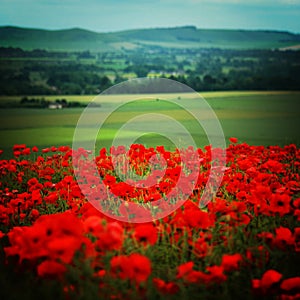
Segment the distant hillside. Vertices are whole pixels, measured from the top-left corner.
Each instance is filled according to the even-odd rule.
[[[289,48],[300,44],[300,34],[295,34],[287,32],[276,31],[248,30],[229,30],[207,29],[198,29],[193,26],[189,26],[170,28],[141,29],[124,31],[107,33],[99,33],[77,28],[65,30],[54,30],[32,29],[8,26],[4,27],[0,27],[0,46],[5,47],[19,47],[25,50],[39,49],[52,50],[79,51],[85,50],[96,51],[111,51],[125,49],[123,48],[131,49],[144,46],[153,46],[183,48],[212,48],[245,49],[266,49]]]

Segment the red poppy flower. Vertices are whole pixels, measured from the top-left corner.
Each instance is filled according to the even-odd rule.
[[[136,253],[132,253],[128,258],[130,262],[130,265],[132,269],[132,274],[131,279],[136,282],[139,283],[143,282],[147,280],[151,273],[151,262],[146,256]]]
[[[134,253],[129,256],[122,255],[113,257],[110,262],[112,274],[122,279],[129,279],[137,283],[141,283],[147,280],[151,273],[151,263],[149,259],[145,256],[140,254]]]
[[[31,151],[32,150],[28,147],[24,149],[23,149],[21,153],[23,155],[30,155]]]
[[[209,245],[205,240],[205,238],[201,237],[200,236],[193,244],[192,242],[193,250],[195,254],[196,255],[201,258],[205,257],[209,253],[212,251],[212,246]]]
[[[124,255],[118,255],[120,256],[115,256],[111,259],[110,264],[110,270],[112,275],[122,279],[128,279],[132,278],[133,271],[130,265],[130,261],[128,257]]]
[[[234,144],[238,142],[238,139],[235,137],[231,137],[230,136],[229,141]]]
[[[71,262],[76,251],[79,250],[82,243],[81,239],[76,238],[78,237],[67,236],[63,236],[65,237],[60,237],[51,239],[48,243],[47,245],[48,253],[48,257],[52,258],[53,259],[57,259],[65,263],[69,263]]]
[[[123,201],[119,208],[119,213],[125,218],[126,222],[131,216],[135,218],[135,220],[139,220],[144,221],[142,220],[148,219],[148,220],[152,218],[151,211],[150,213],[149,209],[144,208],[143,206],[137,203],[131,202],[125,202]]]
[[[123,228],[119,223],[115,222],[108,222],[104,227],[103,225],[103,230],[99,232],[95,232],[95,234],[98,239],[97,243],[96,243],[100,250],[104,251],[113,250],[118,250],[122,247],[124,236],[123,232],[125,232]]]
[[[40,214],[38,210],[36,209],[32,209],[30,213],[31,217],[34,219],[38,218]]]
[[[189,273],[193,271],[194,262],[191,261],[186,263],[180,265],[180,266],[177,267],[177,274],[176,278],[178,279],[183,278]]]
[[[94,236],[98,236],[98,234],[102,234],[101,233],[104,229],[104,224],[102,223],[106,222],[101,218],[95,215],[87,217],[84,221],[84,231],[87,233],[93,234]]]
[[[270,202],[270,210],[274,213],[278,213],[281,217],[289,213],[291,209],[290,205],[291,199],[292,198],[288,195],[284,194],[272,194],[272,196]]]
[[[13,147],[13,151],[15,151],[22,150],[26,148],[26,144],[15,144]]]
[[[228,255],[226,254],[222,256],[222,261],[221,265],[224,269],[224,271],[229,272],[233,271],[238,270],[239,266],[239,264],[242,260],[242,256],[241,255],[237,253],[238,254]]]
[[[281,290],[285,291],[284,292],[296,294],[296,293],[300,293],[300,277],[292,277],[294,278],[290,278],[283,280],[280,286]]]
[[[17,158],[21,155],[21,151],[17,150],[16,149],[13,153],[16,158]]]
[[[224,270],[222,266],[210,266],[206,268],[209,273],[208,276],[208,283],[217,283],[219,284],[225,281],[226,281],[227,277],[224,273]]]
[[[287,247],[293,245],[294,243],[294,238],[289,228],[283,227],[282,226],[280,227],[275,229],[275,232],[276,234],[273,240],[273,245],[283,250],[287,249]]]
[[[170,282],[165,282],[164,280],[157,278],[153,278],[153,283],[154,285],[160,293],[167,295],[171,295],[175,294],[179,291],[179,287],[176,283]]]
[[[177,274],[176,278],[179,279],[181,279],[186,282],[191,283],[205,283],[207,280],[207,274],[203,274],[205,273],[199,271],[193,270],[194,262],[190,261],[190,262],[185,263],[177,267]]]
[[[283,275],[275,270],[270,269],[264,273],[260,281],[260,288],[265,294],[269,290],[275,285],[281,281],[282,276]]]
[[[29,259],[29,260],[41,257],[45,257],[48,253],[45,247],[45,240],[44,232],[43,228],[38,228],[33,227],[15,227],[7,234],[9,238],[11,245],[10,247],[6,247],[5,250],[7,256],[18,255],[21,262],[25,259]]]
[[[192,228],[197,228],[206,229],[212,225],[213,223],[213,221],[211,219],[211,215],[210,215],[206,212],[200,210],[199,207],[195,207],[192,209],[186,209],[183,214],[183,217],[187,225],[191,227]]]
[[[277,173],[283,173],[284,171],[284,169],[283,164],[276,160],[269,159],[267,162],[262,165],[262,168],[264,168],[270,171],[271,172],[276,174]]]
[[[133,238],[137,240],[139,242],[145,245],[147,244],[152,245],[154,245],[157,241],[158,236],[156,227],[155,227],[151,224],[144,224],[142,225],[138,225],[136,226],[133,234]]]
[[[48,148],[44,148],[43,150],[42,148],[42,153],[47,153],[51,150]]]
[[[57,277],[63,275],[66,271],[66,267],[60,263],[57,262],[52,260],[47,260],[38,265],[37,270],[38,275],[42,277]]]

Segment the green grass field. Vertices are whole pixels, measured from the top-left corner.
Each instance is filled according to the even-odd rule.
[[[213,92],[200,94],[205,98],[216,114],[222,126],[227,143],[230,136],[238,137],[240,142],[244,142],[254,145],[282,145],[294,143],[300,146],[300,92]],[[73,134],[78,120],[84,108],[72,108],[59,110],[39,109],[0,109],[0,147],[8,156],[11,148],[14,144],[24,143],[30,146],[47,147],[61,145],[72,145]],[[152,95],[133,96],[127,95],[111,96],[103,97],[100,108],[95,109],[93,117],[101,119],[111,108],[113,103],[121,103],[125,98],[134,99],[139,98],[144,99],[134,103],[130,103],[125,105],[111,115],[105,122],[98,135],[97,148],[109,147],[119,128],[133,118],[142,114],[157,113],[169,116],[177,120],[189,131],[200,148],[209,143],[204,131],[197,121],[190,115],[176,105],[153,99],[146,99]],[[120,136],[124,143],[139,135],[135,142],[143,143],[147,146],[165,144],[167,148],[172,146],[169,140],[160,135],[146,132],[140,128],[148,128],[151,133],[151,128],[158,120],[137,119],[137,126],[132,130],[124,130]],[[63,97],[69,101],[81,101],[87,103],[92,100],[94,96],[77,96],[54,96],[52,100]],[[89,129],[98,125],[92,122],[86,126],[83,141],[91,138]],[[160,120],[160,125],[166,132],[175,130],[170,124]],[[0,101],[18,101],[19,97],[1,97]],[[182,95],[180,101],[192,101],[188,95]],[[198,110],[198,104],[194,103],[191,107]],[[163,99],[165,95],[161,94],[158,98]],[[51,96],[45,98],[51,100]]]

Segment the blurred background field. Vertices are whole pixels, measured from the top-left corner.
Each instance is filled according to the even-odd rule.
[[[246,142],[253,145],[278,145],[282,146],[292,143],[300,145],[300,104],[299,100],[300,92],[213,92],[201,94],[214,111],[222,126],[226,140],[233,136],[238,137],[241,142]],[[0,148],[9,154],[12,145],[23,143],[29,146],[37,146],[42,149],[50,146],[71,145],[76,125],[84,107],[76,108],[51,109],[23,108],[8,108],[0,110]],[[122,104],[123,99],[131,98],[135,99],[140,98],[139,102],[125,104],[112,114],[104,123],[98,138],[97,147],[109,147],[115,134],[124,123],[132,118],[144,113],[157,113],[166,114],[178,121],[187,128],[194,138],[198,146],[202,147],[208,144],[208,140],[204,131],[194,117],[187,113],[180,107],[159,101],[151,95],[109,95],[101,98],[101,106],[94,109],[96,115],[100,120],[105,113],[111,109],[112,103]],[[136,128],[137,133],[141,136],[137,142],[142,143],[149,147],[164,144],[167,148],[172,146],[169,141],[161,136],[153,134],[143,135],[143,132]],[[63,97],[68,101],[77,101],[86,104],[93,100],[94,96],[78,96],[72,95]],[[124,136],[124,142],[132,136],[128,131]],[[187,96],[183,96],[180,101],[192,101]],[[19,97],[11,97],[9,101],[18,101]],[[46,100],[53,100],[55,96],[46,96]],[[8,97],[2,97],[0,101],[7,101]],[[197,110],[199,105],[195,102],[194,106]],[[87,131],[86,139],[90,138]],[[163,93],[159,98],[164,99]],[[93,127],[98,124],[89,124]]]

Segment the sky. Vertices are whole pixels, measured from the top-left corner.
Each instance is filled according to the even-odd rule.
[[[300,0],[126,0],[25,0],[0,0],[0,27],[9,25],[33,28],[54,29],[65,29],[77,27],[98,32],[108,32],[132,29],[166,27],[193,25],[199,28],[247,29],[279,30],[300,33]]]

